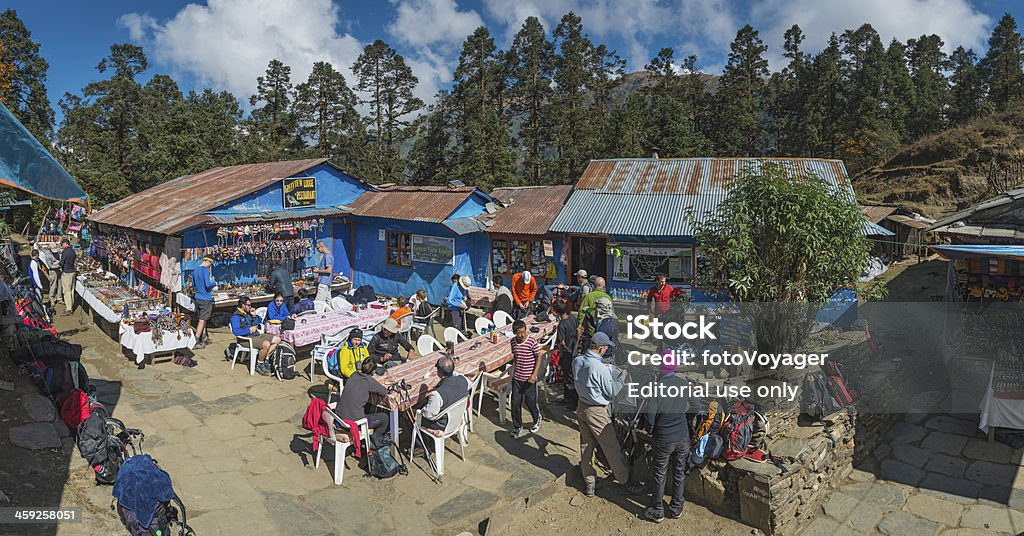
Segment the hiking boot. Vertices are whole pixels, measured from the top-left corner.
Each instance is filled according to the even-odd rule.
[[[540,430],[541,426],[541,420],[537,420],[530,429],[531,434],[532,433],[536,433]]]
[[[511,432],[511,436],[514,440],[518,438],[522,432],[522,428],[516,428]]]
[[[656,511],[654,507],[649,507],[644,510],[643,517],[647,520],[656,523],[661,523],[665,518],[664,514]]]
[[[666,516],[671,519],[678,519],[682,517],[682,509],[677,512],[675,512],[670,507],[666,513]]]
[[[258,363],[255,368],[255,371],[259,374],[263,376],[270,376],[271,372],[269,364],[270,363],[264,362],[262,363]]]
[[[192,350],[197,350],[202,349],[206,347],[206,342],[202,340],[200,341],[199,341],[193,346]]]
[[[625,484],[623,488],[627,494],[632,495],[639,495],[645,492],[645,485],[643,482],[635,481],[631,481]]]

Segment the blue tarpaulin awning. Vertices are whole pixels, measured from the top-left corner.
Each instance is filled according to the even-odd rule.
[[[1024,260],[1024,245],[944,245],[940,246],[931,246],[931,249],[937,253],[945,259],[967,259],[993,257],[1018,260]]]
[[[16,188],[50,199],[76,202],[83,205],[87,204],[87,195],[79,185],[36,138],[20,123],[6,107],[0,104],[0,185]]]

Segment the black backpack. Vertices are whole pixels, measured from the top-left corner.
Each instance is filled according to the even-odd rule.
[[[79,426],[77,432],[77,444],[80,455],[84,458],[95,472],[96,482],[102,484],[113,484],[116,478],[117,473],[124,459],[124,445],[117,437],[112,434],[107,421],[109,417],[107,410],[101,405],[96,405],[92,410],[89,416]]]
[[[398,463],[393,457],[390,444],[385,446],[368,451],[368,460],[371,476],[381,479],[391,478],[399,474],[408,475],[407,466]]]
[[[373,287],[368,285],[364,285],[355,289],[348,301],[353,304],[357,304],[362,305],[376,300],[376,295]]]
[[[809,415],[813,417],[820,417],[832,413],[842,408],[838,405],[828,389],[827,374],[823,371],[817,371],[815,372],[806,374],[802,383],[802,390],[800,406],[801,412]]]
[[[296,355],[294,347],[289,343],[281,341],[277,346],[271,362],[272,368],[276,377],[280,380],[287,380],[294,379],[297,375],[295,371]]]

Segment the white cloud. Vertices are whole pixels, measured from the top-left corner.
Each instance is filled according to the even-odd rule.
[[[416,47],[423,47],[434,45],[458,46],[478,27],[485,24],[479,14],[475,10],[460,11],[455,0],[391,0],[396,6],[397,17],[387,28],[389,33],[401,42]]]
[[[865,23],[871,24],[879,34],[886,45],[894,38],[903,41],[925,34],[936,34],[943,38],[947,53],[960,45],[977,51],[984,50],[992,18],[972,6],[968,0],[860,0],[856,2],[845,0],[766,0],[752,9],[751,18],[764,24],[759,28],[762,39],[769,44],[769,57],[775,69],[781,66],[781,47],[785,30],[794,24],[798,24],[806,36],[804,50],[817,51],[824,47],[832,33],[840,34],[847,29],[854,29]]]
[[[210,0],[206,5],[188,4],[170,19],[158,21],[147,14],[129,13],[119,18],[119,24],[127,29],[132,40],[145,45],[148,55],[177,72],[188,72],[202,84],[230,91],[244,102],[255,90],[256,78],[264,73],[270,59],[278,59],[292,68],[292,83],[298,83],[306,80],[315,61],[328,61],[352,83],[350,68],[362,49],[358,40],[347,33],[339,33],[337,29],[342,23],[339,9],[329,0]]]

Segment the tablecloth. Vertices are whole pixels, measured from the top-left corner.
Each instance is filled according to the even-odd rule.
[[[178,305],[189,311],[194,311],[195,307],[194,300],[188,295],[182,292],[175,293],[175,300]],[[234,306],[237,301],[237,296],[229,296],[224,298],[214,300],[214,307],[223,307]],[[346,278],[344,281],[338,282],[332,284],[332,292],[340,292],[351,288],[351,284]],[[269,302],[273,295],[271,294],[254,295],[249,297],[254,303]]]
[[[101,301],[80,281],[76,280],[75,291],[91,309],[96,312],[105,320],[111,323],[119,323],[121,319],[121,315],[116,313]]]
[[[170,351],[185,348],[194,348],[196,341],[193,330],[190,329],[187,337],[183,335],[179,338],[179,332],[175,331],[164,333],[159,345],[154,343],[151,332],[136,334],[132,326],[119,322],[119,337],[121,345],[134,353],[137,364],[142,362],[147,354]]]
[[[990,376],[990,382],[984,398],[981,403],[981,412],[979,422],[979,428],[987,433],[990,427],[998,427],[1024,430],[1024,400],[999,398],[995,396],[993,387],[994,367],[993,372]]]
[[[381,322],[389,316],[391,310],[388,306],[379,309],[370,307],[359,312],[335,310],[322,313],[301,315],[296,320],[296,328],[285,332],[280,336],[282,340],[291,344],[296,347],[304,346],[320,342],[322,334],[331,335],[349,327],[356,326],[363,328],[376,325]]]

